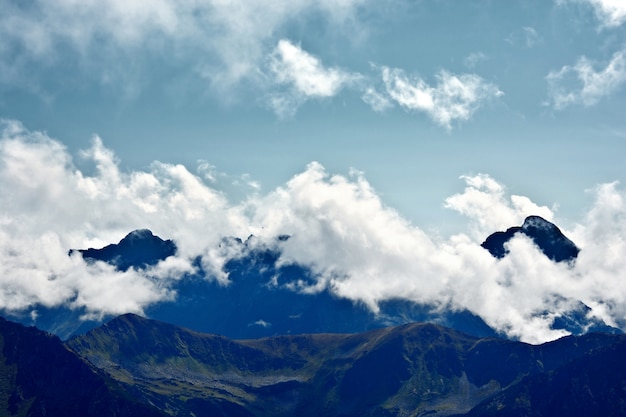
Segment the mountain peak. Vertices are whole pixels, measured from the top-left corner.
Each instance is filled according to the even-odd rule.
[[[148,240],[155,237],[151,230],[147,229],[138,229],[133,231],[132,231],[125,236],[120,242],[120,243],[124,241],[131,240],[135,241],[136,240]]]
[[[148,229],[138,229],[132,231],[116,244],[111,244],[99,249],[90,248],[78,250],[86,261],[103,261],[114,265],[118,270],[125,271],[132,267],[137,268],[145,268],[176,254],[177,248],[175,244],[172,240],[164,240],[154,234]],[[72,249],[70,253],[75,252]]]
[[[522,229],[527,230],[535,228],[538,229],[551,230],[558,229],[554,224],[537,215],[533,215],[526,217],[522,225]]]
[[[499,259],[508,254],[508,250],[504,245],[517,233],[522,233],[531,239],[547,257],[554,261],[559,262],[565,261],[568,262],[572,261],[577,257],[579,250],[577,246],[569,239],[565,236],[557,226],[541,217],[536,215],[532,215],[527,217],[521,226],[512,227],[503,232],[502,231],[496,232],[489,236],[480,246],[486,249],[495,257]]]

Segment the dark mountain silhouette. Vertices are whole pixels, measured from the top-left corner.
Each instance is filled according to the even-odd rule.
[[[171,240],[164,240],[159,237],[154,235],[150,230],[144,229],[132,231],[117,244],[111,244],[99,249],[90,248],[86,249],[70,250],[70,255],[75,251],[80,252],[85,260],[90,261],[102,261],[107,262],[115,266],[119,271],[125,271],[132,267],[137,268],[144,268],[148,266],[154,265],[170,256],[175,255],[177,250],[175,243]]]
[[[480,246],[486,249],[496,258],[503,258],[508,252],[505,245],[515,234],[520,233],[529,237],[540,249],[547,257],[556,262],[567,262],[575,260],[578,255],[579,250],[575,244],[563,234],[557,226],[539,216],[528,216],[521,227],[512,227],[503,232],[502,231],[496,232],[489,236]]]
[[[66,348],[58,338],[34,328],[27,328],[0,318],[0,416],[62,417],[73,416],[113,417],[156,416],[165,417],[165,413],[153,407],[136,401],[115,382],[98,374],[96,370]]]
[[[305,416],[389,416],[508,415],[567,416],[623,415],[626,368],[620,361],[626,353],[626,336],[602,334],[566,337],[557,341],[537,346],[494,338],[481,339],[436,325],[414,323],[356,334],[323,334],[286,336],[249,340],[233,340],[220,336],[201,334],[175,326],[130,315],[124,315],[84,335],[68,340],[67,346],[121,386],[139,401],[153,405],[174,415]]]

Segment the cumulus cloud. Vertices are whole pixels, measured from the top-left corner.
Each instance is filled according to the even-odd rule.
[[[539,215],[549,221],[553,220],[554,214],[552,210],[545,206],[539,206],[532,202],[528,197],[515,195],[507,196],[505,187],[486,174],[480,174],[473,176],[460,176],[465,181],[466,185],[464,192],[448,197],[445,202],[445,207],[452,209],[474,220],[474,231],[477,237],[486,236],[496,230],[503,230],[514,225],[520,225],[527,216],[531,214]]]
[[[334,96],[345,86],[350,84],[362,77],[358,74],[350,73],[337,68],[325,68],[320,60],[302,49],[300,45],[296,45],[288,40],[282,39],[278,43],[270,59],[269,68],[278,84],[286,86],[288,89],[284,94],[272,96],[271,105],[279,116],[292,116],[300,103],[312,98],[326,98]]]
[[[626,51],[622,50],[615,53],[604,68],[596,70],[594,63],[584,56],[580,57],[577,63],[573,66],[564,66],[558,71],[551,71],[546,78],[548,83],[549,103],[557,110],[561,110],[573,104],[578,104],[588,107],[596,104],[602,99],[618,91],[626,81]]]
[[[589,0],[592,5],[596,8],[596,12],[606,27],[613,27],[618,26],[626,22],[626,5],[623,1],[617,0]]]
[[[510,195],[502,184],[485,174],[462,176],[466,189],[446,199],[445,206],[468,217],[470,231],[445,238],[431,236],[385,204],[362,172],[353,171],[348,175],[331,174],[315,162],[281,186],[263,195],[257,192],[241,203],[231,203],[208,182],[181,166],[156,162],[146,171],[121,172],[114,154],[97,138],[79,157],[92,162],[96,169],[89,176],[77,168],[72,157],[60,143],[43,133],[27,131],[19,122],[5,121],[0,136],[0,235],[0,308],[6,311],[30,311],[37,306],[65,306],[82,310],[88,318],[127,312],[140,312],[150,304],[176,299],[176,284],[194,269],[191,259],[200,256],[210,278],[228,286],[228,276],[221,270],[225,260],[237,255],[236,249],[221,244],[223,236],[257,236],[258,241],[280,245],[282,264],[296,263],[311,269],[313,281],[288,283],[287,289],[312,293],[326,289],[341,297],[363,303],[375,311],[382,300],[401,298],[442,308],[468,309],[505,334],[531,342],[549,341],[565,333],[550,328],[553,318],[571,310],[579,299],[593,309],[591,314],[621,328],[626,328],[626,289],[621,283],[625,272],[626,194],[617,183],[599,185],[595,190],[595,204],[578,224],[560,225],[555,211],[524,196]],[[103,263],[86,264],[78,255],[68,256],[69,248],[100,247],[118,240],[131,230],[147,227],[164,238],[173,238],[181,251],[148,270],[120,272]],[[558,224],[582,249],[575,264],[556,263],[545,257],[527,236],[517,236],[509,242],[510,254],[498,261],[479,245],[489,233],[520,224],[527,215],[540,215]],[[276,243],[276,235],[288,234],[292,238]]]
[[[82,307],[95,314],[116,313],[127,311],[140,312],[145,305],[171,296],[167,280],[176,279],[193,269],[189,260],[191,256],[202,255],[208,270],[215,271],[216,279],[223,279],[216,236],[199,236],[195,239],[180,238],[196,230],[215,230],[219,235],[225,226],[237,224],[237,215],[227,210],[227,202],[221,194],[205,186],[203,182],[182,166],[155,162],[149,172],[121,173],[113,153],[104,146],[98,137],[94,137],[92,147],[80,155],[95,165],[95,174],[89,177],[77,169],[63,145],[42,133],[29,131],[16,121],[3,121],[0,142],[0,187],[5,190],[0,197],[2,209],[0,216],[1,274],[3,278],[0,306],[10,309],[20,309],[36,303],[49,306],[65,303],[77,308]],[[104,265],[87,265],[80,259],[66,256],[70,248],[100,247],[119,240],[132,229],[148,227],[179,242],[181,260],[163,262],[159,270],[144,272],[131,271],[121,274]]]
[[[597,308],[593,311],[609,323],[623,323],[625,311],[619,304],[625,293],[619,289],[613,293],[625,266],[616,254],[622,247],[604,254],[607,245],[615,245],[616,238],[595,240],[598,233],[585,225],[600,216],[596,211],[612,200],[611,221],[624,210],[617,190],[604,187],[594,210],[582,225],[577,225],[578,232],[565,232],[578,238],[586,234],[595,238],[581,238],[579,245],[594,256],[581,256],[574,266],[552,262],[526,237],[518,236],[508,244],[512,254],[501,260],[496,260],[479,245],[489,233],[522,223],[526,216],[534,213],[553,221],[554,211],[521,196],[508,196],[504,187],[485,174],[462,177],[467,185],[466,190],[447,199],[447,206],[468,216],[476,232],[471,235],[460,234],[443,241],[433,238],[401,217],[395,210],[386,206],[361,173],[353,172],[350,177],[328,174],[320,164],[314,163],[283,186],[253,203],[255,207],[254,223],[263,226],[259,236],[289,233],[293,237],[282,244],[282,262],[306,265],[314,271],[317,280],[308,291],[313,293],[327,287],[340,296],[365,303],[376,312],[379,301],[391,298],[401,298],[448,308],[468,309],[482,317],[491,326],[512,336],[533,342],[549,340],[564,335],[564,331],[549,329],[554,318],[572,309],[578,299]],[[606,272],[607,266],[597,269],[611,255],[610,272]]]
[[[436,75],[437,82],[436,86],[432,86],[419,76],[409,76],[402,69],[382,67],[382,77],[387,93],[391,99],[401,106],[409,110],[424,112],[437,123],[450,130],[453,122],[468,120],[473,114],[486,101],[504,94],[494,84],[487,82],[477,75],[473,74],[467,74],[455,75],[443,70]]]

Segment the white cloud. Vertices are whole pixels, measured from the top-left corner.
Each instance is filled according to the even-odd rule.
[[[588,4],[594,8],[597,17],[600,21],[602,26],[608,28],[617,27],[626,22],[626,4],[621,0],[557,0],[557,4],[572,3],[572,2]]]
[[[611,27],[618,26],[626,22],[626,3],[620,0],[590,0],[591,4],[593,4],[596,9],[596,11],[606,26]]]
[[[278,84],[287,85],[288,91],[281,95],[275,95],[271,103],[275,111],[282,116],[288,116],[293,115],[299,103],[311,98],[326,98],[334,96],[345,86],[350,84],[361,78],[360,75],[347,72],[337,68],[325,68],[320,60],[303,50],[299,45],[295,45],[288,40],[282,39],[278,43],[270,59],[269,68]]]
[[[510,255],[498,261],[479,245],[489,233],[521,224],[526,215],[537,214],[560,224],[554,211],[523,196],[510,195],[502,184],[484,174],[462,177],[467,188],[446,200],[446,206],[468,217],[472,233],[455,235],[449,238],[431,237],[385,204],[362,173],[354,171],[347,175],[331,175],[319,163],[312,163],[283,186],[263,195],[256,191],[242,203],[233,204],[183,166],[155,162],[148,171],[120,172],[113,153],[97,138],[83,156],[95,164],[95,172],[88,176],[78,169],[62,144],[42,133],[28,131],[18,122],[5,121],[0,136],[0,223],[0,308],[20,312],[37,305],[85,308],[88,317],[142,310],[148,305],[175,297],[176,282],[193,269],[189,260],[199,254],[216,279],[226,284],[229,279],[220,269],[225,259],[236,255],[232,248],[218,246],[223,236],[257,236],[260,242],[275,242],[276,235],[287,234],[292,238],[280,242],[283,263],[295,262],[309,267],[316,274],[314,283],[291,282],[290,288],[297,291],[315,292],[327,288],[340,296],[377,308],[377,303],[393,297],[445,307],[471,310],[496,329],[531,343],[554,339],[564,333],[549,329],[552,318],[569,310],[577,299],[593,308],[593,315],[626,329],[626,288],[621,284],[626,270],[626,194],[616,183],[597,186],[594,206],[578,225],[558,225],[583,249],[574,265],[556,263],[543,256],[528,238],[519,235],[509,243]],[[120,272],[103,263],[88,265],[78,256],[66,256],[69,248],[100,247],[118,240],[131,230],[147,227],[162,237],[175,239],[181,253],[145,271]]]
[[[121,173],[113,153],[104,147],[100,139],[96,137],[91,148],[81,156],[94,162],[96,168],[94,176],[86,176],[73,165],[72,159],[61,144],[42,133],[27,131],[19,122],[3,121],[0,136],[0,188],[7,191],[0,196],[0,270],[1,279],[0,306],[11,309],[19,309],[37,302],[47,306],[67,303],[76,307],[85,307],[92,314],[115,313],[126,311],[139,312],[145,305],[171,296],[168,282],[191,270],[190,256],[203,255],[207,269],[216,271],[216,279],[226,279],[221,273],[220,254],[216,252],[218,236],[199,236],[193,240],[182,236],[193,236],[192,230],[233,230],[232,225],[238,222],[237,215],[228,211],[226,201],[222,195],[207,187],[197,178],[180,165],[154,163],[150,172]],[[79,259],[67,257],[69,248],[99,247],[119,240],[129,231],[145,227],[152,228],[155,232],[176,239],[181,252],[179,262],[162,262],[161,269],[142,273],[130,271],[121,275],[102,265],[89,266]]]
[[[485,174],[480,174],[473,176],[461,176],[467,186],[462,193],[448,197],[445,202],[445,207],[452,209],[474,220],[475,233],[477,237],[486,236],[496,230],[502,230],[515,225],[521,225],[525,217],[532,215],[538,215],[549,221],[553,221],[554,213],[549,207],[536,205],[526,197],[516,195],[506,196],[505,188],[491,177]]]
[[[477,75],[473,74],[454,75],[446,71],[441,71],[436,75],[437,85],[433,87],[421,78],[417,76],[407,76],[403,70],[392,68],[382,67],[382,77],[389,97],[406,109],[424,112],[440,125],[450,129],[453,122],[468,120],[479,107],[486,101],[504,94],[495,85],[485,81]]]
[[[623,50],[615,53],[607,65],[602,69],[596,71],[592,62],[583,55],[574,66],[564,66],[558,71],[552,71],[547,75],[548,91],[550,96],[549,103],[557,110],[561,110],[573,104],[580,104],[587,107],[595,105],[602,99],[618,91],[626,81],[626,51]]]

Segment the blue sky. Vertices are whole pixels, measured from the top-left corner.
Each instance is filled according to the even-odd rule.
[[[616,0],[454,1],[450,0],[388,1],[352,0],[242,1],[87,1],[25,2],[0,0],[0,118],[4,119],[2,138],[2,185],[5,189],[3,238],[27,235],[38,241],[49,231],[60,246],[98,244],[119,240],[127,229],[149,227],[166,236],[185,240],[178,223],[165,219],[183,212],[189,219],[192,203],[219,201],[209,217],[219,219],[235,211],[243,216],[226,228],[205,223],[222,233],[259,234],[261,229],[290,233],[259,213],[270,213],[285,193],[294,201],[299,179],[330,187],[344,182],[354,187],[355,201],[340,201],[346,194],[330,200],[343,208],[369,201],[412,233],[425,233],[438,244],[462,232],[478,243],[485,233],[520,224],[525,215],[542,213],[584,242],[592,236],[586,227],[600,211],[599,201],[620,201],[607,221],[622,218],[622,184],[626,179],[626,3]],[[152,217],[145,215],[177,193],[191,206]],[[127,212],[93,202],[103,195],[133,201]],[[54,205],[57,213],[75,216],[74,224],[43,212],[44,203]],[[72,208],[60,204],[66,193],[81,195]],[[189,237],[189,249],[208,246]],[[199,183],[187,189],[182,177]],[[354,295],[372,301],[385,296]],[[36,220],[18,221],[27,212]],[[82,208],[94,216],[76,214]],[[319,267],[321,259],[307,259]],[[261,216],[265,225],[251,221]]]

